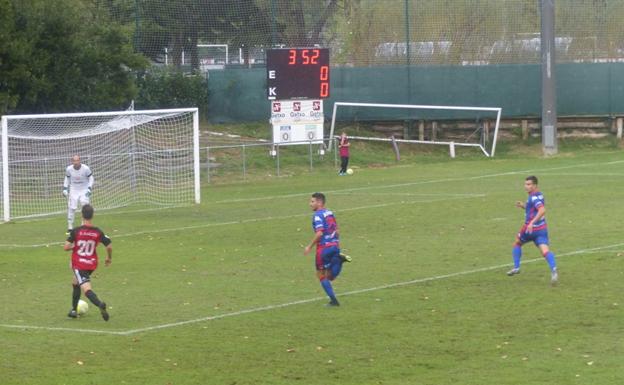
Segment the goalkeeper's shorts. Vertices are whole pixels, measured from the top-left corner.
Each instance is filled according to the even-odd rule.
[[[79,206],[83,206],[90,203],[90,199],[87,195],[88,190],[83,190],[85,191],[76,191],[70,192],[68,200],[68,207],[73,210],[77,210]]]

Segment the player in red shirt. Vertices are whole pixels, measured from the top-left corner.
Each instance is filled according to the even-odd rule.
[[[341,168],[339,174],[340,176],[346,175],[349,161],[349,150],[350,144],[346,132],[342,132],[339,143],[339,148],[341,160]]]
[[[112,251],[111,240],[98,228],[92,225],[92,219],[95,211],[92,206],[87,204],[82,207],[83,226],[72,229],[63,248],[67,251],[72,250],[71,267],[74,276],[72,284],[73,285],[72,308],[68,315],[70,318],[77,318],[77,307],[81,294],[81,290],[92,303],[99,308],[102,316],[105,321],[109,321],[109,316],[106,303],[100,300],[92,290],[90,276],[97,267],[98,263],[98,258],[96,248],[100,242],[106,247],[107,255],[105,262],[105,266],[109,266],[112,261]]]

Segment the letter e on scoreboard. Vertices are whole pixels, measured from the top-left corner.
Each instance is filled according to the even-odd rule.
[[[276,79],[276,71],[274,70],[270,70],[269,73],[269,79]]]

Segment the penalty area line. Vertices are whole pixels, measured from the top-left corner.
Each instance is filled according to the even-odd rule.
[[[141,333],[171,328],[248,314],[274,310],[323,300],[327,297],[316,297],[301,300],[240,310],[233,312],[176,322],[120,331],[115,331],[58,327],[51,327],[22,325],[0,324],[0,327],[7,328],[25,330],[38,330],[83,333],[117,335],[126,336]],[[400,287],[458,277],[505,268],[510,266],[508,263],[491,266],[422,278],[367,288],[359,289],[345,292],[338,295],[338,297],[342,297],[393,288]],[[561,257],[592,253],[600,251],[624,246],[624,242],[620,243],[589,248],[558,254],[557,257]],[[534,258],[522,262],[522,264],[528,264],[543,260],[543,258]]]
[[[286,220],[301,217],[307,217],[311,215],[310,213],[297,214],[278,216],[271,216],[252,218],[223,222],[211,222],[203,224],[161,229],[156,229],[127,233],[116,235],[112,235],[112,240],[145,235],[149,236],[154,234],[192,230],[203,229],[211,227],[236,225],[278,220]],[[359,206],[341,209],[340,212],[364,210],[402,205],[415,204],[422,204],[457,200],[468,199],[481,198],[486,196],[486,194],[469,194],[465,195],[459,194],[460,195],[446,197],[444,196],[438,199],[416,200],[405,200],[380,204]],[[64,245],[64,242],[52,242],[36,244],[0,244],[0,248],[39,248]]]

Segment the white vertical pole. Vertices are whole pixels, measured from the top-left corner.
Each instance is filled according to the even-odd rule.
[[[452,140],[449,145],[450,156],[451,158],[455,158],[455,144]]]
[[[334,139],[334,135],[335,123],[337,108],[338,104],[340,104],[339,102],[335,102],[333,108],[331,124],[330,129],[329,139],[328,146],[328,150],[331,151],[333,147]]]
[[[0,140],[2,147],[2,159],[3,201],[3,205],[4,211],[3,218],[6,223],[10,220],[10,200],[9,171],[9,164],[8,141],[8,122],[6,117],[1,117],[1,135]]]
[[[492,147],[490,155],[490,157],[494,157],[495,153],[498,136],[501,115],[502,109],[498,108],[495,129]]]
[[[198,109],[195,109],[193,113],[193,143],[194,165],[194,179],[195,201],[196,204],[199,204],[201,200],[200,181],[200,163],[199,140],[199,118]]]

